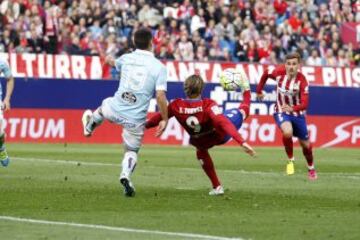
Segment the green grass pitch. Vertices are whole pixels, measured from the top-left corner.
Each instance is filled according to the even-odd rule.
[[[244,154],[241,149],[232,147],[214,148],[211,152],[226,194],[221,197],[208,196],[210,183],[200,167],[192,147],[144,146],[140,154],[137,168],[132,178],[137,191],[135,198],[124,198],[118,179],[123,148],[119,145],[8,144],[7,148],[12,160],[8,168],[0,167],[0,216],[5,216],[70,223],[88,224],[166,232],[201,234],[209,236],[231,237],[245,239],[360,239],[360,149],[315,149],[315,158],[319,179],[313,183],[307,180],[305,161],[299,149],[295,151],[296,161],[296,175],[287,177],[284,173],[285,162],[283,149],[278,148],[257,148],[258,158],[253,159]],[[197,239],[184,236],[159,235],[148,232],[141,233],[116,231],[101,229],[11,221],[0,218],[0,239],[127,239]]]

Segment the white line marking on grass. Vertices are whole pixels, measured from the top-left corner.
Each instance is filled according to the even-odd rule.
[[[78,164],[88,166],[112,166],[120,167],[120,163],[118,164],[109,163],[91,162],[82,161],[64,160],[50,159],[34,158],[12,157],[13,160],[27,161],[40,162],[57,164],[61,164],[78,165]],[[285,174],[278,172],[270,172],[254,171],[236,170],[222,169],[218,171],[233,173],[237,173],[254,175],[255,174],[265,176],[263,175],[272,176],[282,176]],[[326,172],[320,172],[320,175],[325,175],[330,176],[347,178],[356,179],[360,179],[360,174],[358,173]],[[199,170],[195,168],[183,167],[175,167],[167,166],[165,167],[174,168],[181,170],[197,171]],[[164,168],[165,166],[147,166],[147,168]]]
[[[82,228],[86,228],[106,230],[124,232],[150,234],[167,236],[180,237],[196,239],[222,240],[243,240],[243,238],[232,238],[216,236],[197,234],[187,233],[173,232],[169,232],[153,230],[136,229],[130,228],[118,227],[102,225],[76,223],[68,222],[52,221],[23,218],[14,217],[10,216],[0,216],[0,220],[19,222],[31,223],[38,224],[55,225],[62,226],[66,226]]]

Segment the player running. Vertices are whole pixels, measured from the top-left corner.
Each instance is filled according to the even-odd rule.
[[[91,136],[95,128],[101,124],[104,119],[123,126],[122,136],[125,149],[125,153],[122,163],[122,171],[119,178],[120,183],[123,185],[125,196],[133,197],[135,193],[135,189],[130,179],[130,177],[135,168],[137,161],[137,154],[141,146],[144,133],[144,129],[148,107],[155,90],[156,94],[157,103],[159,107],[162,119],[156,132],[160,135],[165,128],[168,118],[166,93],[167,87],[167,74],[165,66],[158,60],[156,59],[151,51],[152,47],[152,36],[151,31],[145,28],[141,28],[135,32],[134,37],[135,51],[129,54],[125,54],[115,60],[111,57],[107,57],[106,61],[109,65],[114,66],[121,74],[121,80],[117,91],[114,96],[105,99],[100,107],[93,112],[86,110],[83,115],[82,119],[85,136]]]
[[[293,142],[292,137],[295,136],[298,138],[308,165],[308,178],[311,180],[317,180],[317,173],[314,166],[312,148],[308,134],[305,114],[308,104],[309,85],[304,75],[299,71],[300,59],[300,55],[297,53],[293,53],[286,56],[285,66],[282,65],[277,67],[272,71],[266,70],[263,74],[257,87],[257,95],[259,100],[263,100],[264,96],[262,92],[264,86],[268,78],[275,80],[277,83],[277,100],[275,108],[274,118],[283,135],[282,139],[288,159],[286,170],[288,175],[294,174]]]
[[[213,189],[209,193],[209,195],[220,195],[224,194],[224,190],[217,176],[213,162],[208,150],[214,146],[224,144],[232,138],[239,143],[248,154],[254,156],[255,152],[250,145],[244,141],[238,132],[244,119],[248,116],[250,101],[250,90],[248,89],[243,93],[244,101],[239,108],[227,110],[222,114],[220,109],[214,101],[210,99],[201,97],[202,91],[204,87],[204,81],[199,75],[192,75],[185,80],[184,85],[184,91],[186,95],[187,99],[177,99],[170,103],[168,107],[169,118],[174,116],[183,127],[190,134],[190,144],[196,147],[197,158],[200,162],[203,169],[211,181]],[[162,117],[160,113],[156,113],[146,124],[146,128],[151,128],[157,126],[161,121]]]
[[[4,120],[3,112],[6,111],[10,110],[10,100],[13,92],[14,86],[14,79],[11,72],[9,65],[4,61],[0,59],[0,76],[2,73],[7,80],[6,90],[6,94],[4,99],[2,103],[0,102],[1,107],[0,112],[0,161],[1,165],[5,167],[9,164],[10,160],[4,145],[5,141]],[[0,99],[2,99],[2,94],[1,83],[0,86]]]

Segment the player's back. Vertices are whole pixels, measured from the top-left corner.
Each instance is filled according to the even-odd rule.
[[[140,122],[145,121],[147,112],[151,98],[152,98],[155,90],[166,90],[166,67],[158,60],[154,56],[150,51],[136,49],[133,53],[125,54],[116,60],[115,64],[117,69],[120,73],[120,83],[111,105],[114,111],[118,112],[121,115],[131,120]]]
[[[214,131],[214,127],[211,118],[210,114],[214,111],[219,111],[217,106],[215,102],[210,99],[205,98],[203,99],[198,99],[194,100],[190,99],[177,99],[173,101],[170,105],[170,115],[174,116],[187,132],[193,137],[199,137],[210,133]]]

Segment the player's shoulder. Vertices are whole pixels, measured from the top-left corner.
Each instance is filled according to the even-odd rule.
[[[274,73],[277,75],[285,75],[286,73],[286,69],[284,64],[279,64],[281,65],[277,65],[274,70]]]
[[[299,71],[300,72],[298,72],[296,77],[298,81],[305,82],[307,83],[308,81],[303,73]]]
[[[217,105],[217,103],[213,100],[209,98],[203,98],[202,100],[205,107],[210,107],[214,105]]]
[[[170,104],[169,103],[169,107],[173,109],[178,107],[182,107],[184,104],[184,99],[180,98],[175,98],[177,99],[172,100]]]

